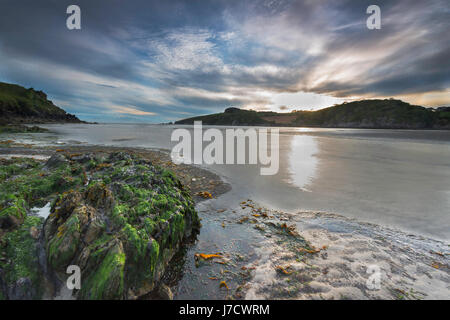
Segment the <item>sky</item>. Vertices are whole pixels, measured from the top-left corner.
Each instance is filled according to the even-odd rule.
[[[275,0],[191,0],[187,1],[111,0],[106,1],[56,0],[0,0],[0,81],[14,83],[44,91],[55,104],[87,121],[112,122],[167,122],[198,115],[221,112],[228,107],[285,112],[296,110],[315,110],[347,101],[378,98],[398,98],[410,103],[430,107],[450,105],[450,6],[448,0],[417,1],[413,0],[351,0],[307,0],[303,1]],[[81,10],[81,30],[69,30],[66,26],[67,6],[77,4]],[[377,4],[381,10],[381,30],[369,30],[366,25],[368,5]]]

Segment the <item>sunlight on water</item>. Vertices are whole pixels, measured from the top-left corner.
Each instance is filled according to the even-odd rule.
[[[308,184],[314,179],[318,163],[318,160],[316,156],[318,149],[316,138],[312,136],[300,135],[295,135],[291,141],[291,149],[289,155],[289,168],[288,168],[290,176],[288,182],[296,186],[303,191],[309,191],[307,188]]]
[[[442,239],[449,239],[449,222],[450,203],[448,195],[450,188],[450,131],[344,129],[320,128],[280,128],[279,154],[280,158],[279,174],[271,176],[260,176],[259,165],[210,165],[206,166],[232,184],[237,193],[238,200],[242,197],[252,198],[279,210],[316,210],[337,213],[364,221],[368,221]],[[126,147],[161,148],[170,151],[175,143],[169,140],[174,129],[183,127],[193,129],[188,126],[171,126],[132,124],[68,125],[45,125],[51,132],[40,134],[18,136],[19,140],[26,140],[42,146],[60,143],[75,145],[84,144]],[[228,127],[219,127],[222,131]]]

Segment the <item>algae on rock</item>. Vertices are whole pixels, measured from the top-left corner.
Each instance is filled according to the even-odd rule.
[[[69,265],[78,265],[81,270],[81,289],[73,291],[74,297],[81,299],[121,299],[134,298],[145,294],[156,288],[168,264],[188,236],[197,233],[200,225],[190,194],[173,173],[136,156],[121,152],[116,152],[102,158],[91,154],[80,155],[56,154],[44,165],[35,161],[21,160],[25,166],[12,163],[5,169],[0,171],[0,179],[7,182],[0,190],[0,240],[6,243],[9,261],[19,259],[9,251],[17,245],[13,235],[23,228],[29,228],[32,217],[35,227],[43,229],[41,240],[46,256],[43,268],[58,280],[56,285],[64,285],[67,277],[66,270]],[[43,224],[41,218],[30,216],[28,207],[52,200],[51,213]],[[13,272],[1,264],[0,289],[11,284]],[[36,293],[35,298],[42,294],[42,280],[30,273],[29,278]],[[35,263],[35,273],[42,275],[40,267]],[[37,257],[37,252],[30,253],[29,257]]]

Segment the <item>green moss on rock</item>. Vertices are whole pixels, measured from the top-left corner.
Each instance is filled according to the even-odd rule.
[[[40,228],[42,224],[42,218],[27,216],[20,227],[5,234],[3,238],[5,245],[5,249],[9,262],[4,263],[0,263],[0,268],[3,270],[2,275],[2,282],[6,285],[9,297],[12,299],[40,299],[43,292],[42,284],[43,278],[38,262],[37,241],[32,236],[30,232],[31,227]],[[3,294],[6,299],[6,293]]]
[[[82,289],[73,293],[80,299],[119,299],[143,295],[154,289],[160,280],[168,263],[189,235],[198,231],[200,224],[190,195],[173,173],[136,156],[120,152],[101,158],[91,154],[71,154],[57,153],[45,163],[31,159],[0,160],[0,237],[6,249],[6,262],[1,262],[0,287],[8,287],[0,298],[38,298],[42,296],[43,275],[39,266],[37,249],[39,245],[36,231],[43,230],[42,245],[46,254],[47,268],[64,284],[67,277],[65,271],[70,264],[79,265],[82,271]],[[30,208],[44,205],[51,200],[51,212],[44,224],[42,218],[31,216]],[[32,226],[35,230],[29,233]]]
[[[80,231],[80,222],[78,217],[75,213],[67,219],[64,223],[58,226],[56,236],[50,238],[47,244],[47,253],[49,265],[55,269],[63,271],[69,266],[77,251],[81,236]]]
[[[198,230],[200,223],[190,195],[172,173],[144,160],[125,153],[113,153],[107,158],[99,160],[95,168],[89,170],[89,161],[84,169],[90,173],[90,184],[86,187],[80,187],[63,195],[52,206],[52,213],[46,223],[45,230],[46,247],[49,264],[56,270],[62,270],[69,264],[81,265],[83,275],[82,288],[76,297],[84,299],[100,299],[123,298],[142,295],[154,289],[158,283],[169,261],[178,250],[187,236]],[[89,242],[85,240],[88,233],[91,234]],[[97,238],[92,241],[92,234]]]
[[[90,255],[89,259],[94,260],[96,267],[92,270],[87,270],[90,272],[85,272],[86,278],[78,296],[81,299],[121,299],[125,297],[124,286],[124,271],[126,258],[121,242],[117,241],[112,241],[111,247],[105,250],[99,250]]]

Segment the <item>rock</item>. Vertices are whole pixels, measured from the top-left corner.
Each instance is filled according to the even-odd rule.
[[[128,292],[127,297],[129,300],[136,300],[140,297],[137,297],[135,294],[134,296],[134,292],[130,289]]]
[[[125,254],[123,248],[122,243],[119,239],[115,239],[108,243],[106,247],[101,247],[97,252],[89,255],[86,265],[82,274],[82,279],[85,279],[78,295],[78,299],[125,299],[124,282]]]
[[[9,216],[4,216],[0,217],[0,229],[7,230],[9,230],[17,228],[21,223],[21,221],[16,217],[12,215],[7,215]]]
[[[80,227],[80,221],[78,215],[70,215],[64,222],[64,223],[58,226],[55,234],[50,234],[46,233],[46,249],[48,258],[48,262],[51,267],[57,271],[64,272],[71,263],[77,253],[81,238]]]
[[[93,180],[86,189],[80,188],[64,193],[52,206],[51,212],[44,225],[44,245],[50,270],[63,282],[66,277],[65,271],[68,265],[78,265],[81,270],[83,282],[82,287],[75,295],[77,299],[134,299],[155,290],[170,260],[179,249],[187,235],[197,232],[200,224],[190,195],[173,174],[125,153],[114,153],[104,161],[114,161],[113,165],[101,165],[102,170],[96,170]],[[167,299],[172,296],[169,289],[164,295]],[[156,181],[161,183],[156,187]]]
[[[131,155],[125,152],[114,152],[109,155],[108,159],[110,162],[125,161],[131,161],[132,159]]]
[[[79,154],[81,155],[76,155],[71,157],[71,160],[76,161],[80,163],[86,163],[90,161],[94,161],[96,160],[94,156],[91,154]]]
[[[84,234],[84,241],[86,244],[90,244],[97,239],[104,230],[104,225],[98,220],[92,220],[88,225]]]
[[[163,284],[161,284],[158,289],[158,296],[163,300],[173,300],[173,294],[171,290],[167,285]]]
[[[87,190],[85,197],[88,201],[89,205],[95,208],[103,208],[105,212],[110,212],[114,205],[114,199],[110,190],[101,184],[96,184]]]
[[[48,159],[44,167],[44,170],[49,170],[57,168],[64,164],[68,162],[68,161],[65,157],[65,156],[59,153],[55,153]]]
[[[33,299],[33,298],[36,293],[31,281],[29,278],[21,278],[16,281],[14,285],[8,288],[8,292],[7,294],[9,299],[12,300],[29,300]]]
[[[21,225],[3,235],[3,239],[6,240],[6,248],[7,257],[6,262],[2,261],[0,268],[0,294],[10,299],[40,299],[42,295],[43,274],[39,266],[38,259],[38,242],[30,235],[30,230],[37,227],[41,223],[41,219],[37,217],[28,216]]]
[[[45,165],[31,160],[15,160],[14,183],[5,188],[0,185],[0,239],[2,256],[0,262],[0,299],[39,299],[52,296],[53,292],[59,292],[67,279],[66,269],[70,265],[79,265],[82,276],[82,288],[73,292],[75,299],[134,299],[156,290],[172,258],[184,243],[188,236],[197,232],[200,224],[190,193],[171,172],[154,165],[150,162],[124,152],[119,152],[103,158],[91,156],[72,155],[70,160],[60,152],[52,156]],[[50,215],[44,220],[39,216],[28,215],[29,208],[45,201],[52,201]],[[49,278],[55,286],[48,286]],[[170,298],[169,290],[164,296]]]
[[[32,237],[33,238],[37,240],[39,237],[39,233],[40,233],[38,229],[34,226],[33,225],[30,229],[30,234]]]

